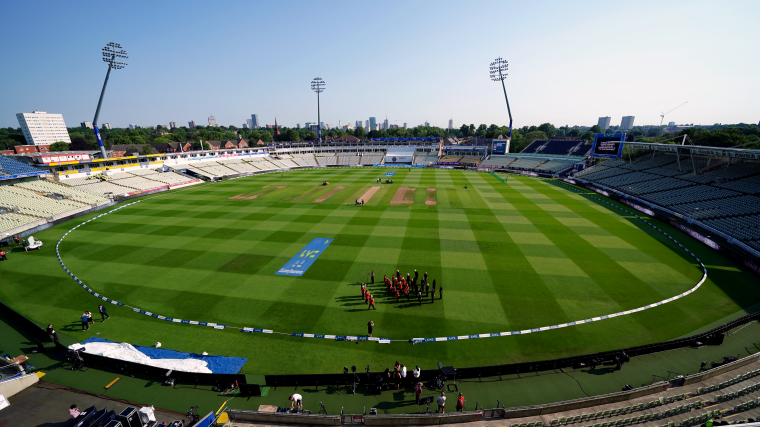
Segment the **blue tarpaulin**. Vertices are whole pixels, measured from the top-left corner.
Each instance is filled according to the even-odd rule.
[[[179,351],[134,345],[132,346],[139,351],[152,359],[194,359],[201,360],[207,363],[207,367],[215,374],[237,374],[246,362],[248,358],[231,357],[223,356],[203,355],[192,353],[179,352]],[[114,343],[111,341],[96,337],[92,337],[80,343],[84,345],[91,342]]]

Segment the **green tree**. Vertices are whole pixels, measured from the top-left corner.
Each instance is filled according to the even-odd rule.
[[[595,133],[602,133],[603,131],[599,125],[593,125],[589,130],[590,132]]]
[[[365,139],[367,133],[364,127],[358,126],[354,131],[354,136],[360,139],[361,140]]]
[[[547,135],[547,137],[551,137],[556,135],[557,134],[557,130],[554,125],[553,125],[549,123],[543,123],[545,124],[541,124],[538,128],[538,131],[545,132],[543,133]]]
[[[288,129],[285,133],[286,141],[299,141],[299,134],[293,129]]]
[[[141,154],[146,155],[153,154],[153,147],[149,144],[145,144],[141,147],[140,152]]]
[[[71,148],[70,147],[68,143],[62,141],[58,141],[50,145],[50,151],[57,151],[55,152],[63,151],[67,151]]]
[[[464,124],[460,127],[460,131],[461,137],[466,137],[471,135],[470,130],[470,128],[465,124]]]
[[[173,140],[169,138],[171,137],[163,136],[161,136],[156,138],[151,142],[156,143],[167,143],[172,141]]]
[[[273,141],[273,137],[272,133],[265,131],[261,133],[261,137],[260,140],[266,143],[270,143]]]

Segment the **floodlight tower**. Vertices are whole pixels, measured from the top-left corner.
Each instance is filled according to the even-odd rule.
[[[104,95],[110,74],[111,69],[121,69],[125,67],[127,63],[117,61],[117,59],[124,59],[128,58],[127,54],[118,43],[110,42],[102,50],[103,61],[108,63],[108,69],[97,107],[93,122],[93,127],[103,159],[107,158],[103,142],[98,129],[97,124],[102,103]]]
[[[492,62],[489,67],[490,73],[490,78],[494,81],[500,81],[502,85],[508,110],[510,120],[508,137],[511,141],[512,124],[513,124],[511,112],[504,83],[502,82],[507,78],[508,65],[508,61],[504,60],[500,57]]]
[[[317,77],[318,78],[313,79],[311,83],[311,89],[317,93],[318,103],[318,132],[319,142],[322,143],[321,130],[321,118],[320,113],[319,94],[324,91],[326,84],[321,78]]]

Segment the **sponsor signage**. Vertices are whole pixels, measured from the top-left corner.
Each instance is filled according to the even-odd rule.
[[[334,239],[322,238],[315,238],[295,256],[274,274],[280,275],[297,276],[302,276],[306,271],[316,260],[320,256],[333,240]]]

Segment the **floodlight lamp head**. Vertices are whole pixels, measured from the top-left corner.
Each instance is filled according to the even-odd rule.
[[[508,65],[508,61],[503,59],[499,57],[492,62],[489,67],[489,71],[491,80],[496,81],[502,81],[507,78]]]
[[[319,93],[323,92],[325,88],[326,84],[321,78],[317,77],[318,78],[313,79],[311,83],[311,88],[314,92]]]
[[[121,45],[117,43],[111,42],[105,46],[102,50],[103,61],[109,64],[109,68],[116,69],[120,69],[124,68],[128,64],[124,62],[117,61],[117,58],[122,59],[128,58],[126,51],[122,49]]]

